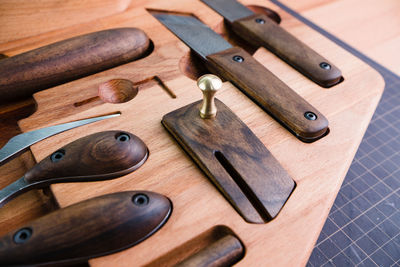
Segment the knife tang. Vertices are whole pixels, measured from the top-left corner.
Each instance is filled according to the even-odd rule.
[[[164,196],[153,192],[143,191],[129,191],[105,195],[87,200],[56,211],[33,221],[22,227],[7,234],[0,239],[0,261],[2,266],[18,266],[44,264],[76,263],[87,261],[88,259],[113,253],[130,247],[146,239],[160,228],[167,220],[171,212],[171,202]]]
[[[247,95],[267,112],[269,113],[287,128],[304,141],[312,141],[322,136],[326,133],[328,125],[328,120],[316,109],[257,61],[249,54],[240,48],[235,47],[213,54],[207,56],[207,62],[211,68],[213,70],[223,77],[236,85]],[[309,114],[311,111],[315,116],[315,120],[306,119],[311,118]]]
[[[232,28],[238,35],[249,42],[259,46],[263,46],[272,52],[306,76],[318,84],[324,87],[329,87],[334,85],[341,81],[342,77],[341,72],[337,67],[277,24],[267,16],[263,14],[255,14],[232,22]]]

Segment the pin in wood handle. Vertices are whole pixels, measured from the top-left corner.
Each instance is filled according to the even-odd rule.
[[[207,74],[202,76],[198,79],[197,84],[200,90],[202,91],[203,95],[203,101],[202,105],[200,109],[200,117],[204,119],[207,119],[215,117],[217,112],[217,109],[215,105],[214,98],[215,94],[222,86],[222,82],[220,78],[218,76],[210,74]]]
[[[105,131],[89,135],[76,140],[59,149],[38,163],[32,168],[26,172],[24,176],[0,191],[0,207],[15,197],[25,192],[34,188],[43,188],[51,184],[65,182],[81,182],[105,180],[120,177],[132,172],[142,166],[147,159],[148,155],[148,149],[144,142],[138,137],[128,132],[120,131]]]

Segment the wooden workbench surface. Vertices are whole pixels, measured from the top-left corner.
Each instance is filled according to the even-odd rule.
[[[121,190],[138,189],[149,189],[168,195],[175,203],[174,215],[162,231],[141,245],[118,254],[91,261],[94,266],[112,265],[120,261],[129,262],[133,257],[136,263],[150,263],[157,258],[216,225],[221,224],[228,226],[244,241],[246,247],[259,247],[248,252],[242,264],[253,263],[262,256],[264,264],[304,264],[308,257],[353,156],[378,100],[383,85],[382,81],[374,71],[281,11],[266,1],[243,1],[252,4],[261,4],[275,9],[283,18],[282,25],[301,39],[333,61],[344,71],[345,82],[338,86],[336,91],[325,91],[323,96],[318,90],[324,90],[301,76],[263,49],[258,50],[255,56],[260,62],[268,62],[268,67],[309,101],[327,115],[333,130],[329,136],[311,145],[300,143],[239,93],[232,85],[226,83],[218,97],[231,107],[234,111],[260,138],[297,182],[298,188],[276,220],[255,230],[241,219],[161,127],[159,122],[163,114],[202,97],[192,80],[182,75],[166,77],[166,84],[177,96],[178,101],[173,100],[155,84],[140,92],[136,103],[147,103],[142,105],[122,104],[117,108],[128,114],[146,114],[150,109],[158,116],[148,115],[132,118],[128,115],[121,120],[131,119],[132,123],[123,126],[117,121],[103,124],[104,129],[117,128],[130,131],[143,138],[150,147],[152,158],[142,169],[123,180],[85,185],[57,185],[52,188],[61,207],[98,194]],[[98,83],[115,75],[128,75],[130,79],[139,79],[122,68],[99,75],[37,94],[35,98],[39,103],[39,110],[30,118],[20,124],[24,131],[46,125],[115,111],[115,105],[103,104],[76,111],[66,111],[61,118],[45,117],[51,109],[58,110],[58,104],[46,105],[47,97],[68,89],[74,91],[78,84],[81,90],[84,85],[88,90],[88,95],[92,94]],[[47,202],[43,203],[44,196],[37,192],[31,192],[19,198],[0,210],[1,232],[5,232],[47,211]],[[84,27],[71,26],[61,30],[0,44],[0,50],[10,55],[50,42],[84,32],[104,28],[109,18],[96,25],[82,21]],[[32,147],[36,159],[41,159],[56,148],[51,146],[60,146],[78,137],[101,129],[90,126],[82,130],[78,129],[47,140]],[[17,160],[0,168],[7,175],[3,186],[22,175],[24,167],[31,165],[26,155],[22,162]],[[304,1],[304,5],[294,7],[318,23],[318,12],[325,6]],[[219,22],[212,11],[198,11],[198,16],[206,16],[205,22],[215,27]],[[146,30],[153,41],[162,37],[150,34],[150,29],[143,22],[132,25]],[[174,103],[169,106],[154,107],[151,98]],[[127,18],[111,16],[111,20],[118,26],[129,22]],[[166,245],[157,245],[159,253],[150,257],[146,251],[160,242]],[[200,212],[211,202],[218,208],[208,214]],[[175,167],[155,174],[153,170],[165,165],[170,166],[173,160]],[[183,236],[168,243],[164,242],[171,232]],[[193,196],[199,196],[203,191],[208,193],[188,209],[193,202]],[[198,215],[184,216],[185,209],[198,210]],[[188,51],[184,45],[178,45],[177,51],[183,55]],[[163,36],[170,38],[168,31],[160,27]],[[366,86],[373,88],[366,94],[360,94]],[[257,239],[260,230],[267,237],[262,240]],[[219,214],[234,219],[221,221]],[[346,94],[348,102],[343,103],[342,94]],[[65,197],[65,192],[74,192],[71,197]],[[288,149],[301,152],[287,154]],[[186,227],[192,220],[194,229]],[[181,170],[179,175],[168,171]],[[10,127],[11,123],[4,122],[4,127]],[[29,114],[29,105],[21,105],[27,106],[25,114]],[[322,44],[333,49],[327,51]],[[156,175],[155,180],[145,178]],[[347,86],[351,87],[353,91],[345,90]],[[180,6],[179,10],[184,11],[185,7]],[[333,1],[344,5],[343,1]],[[180,60],[179,56],[170,60]],[[145,130],[139,125],[147,125]],[[315,45],[317,39],[321,45]],[[191,177],[190,182],[184,177]],[[81,96],[76,95],[74,101]],[[194,222],[200,220],[207,223]],[[337,132],[333,129],[342,129]]]

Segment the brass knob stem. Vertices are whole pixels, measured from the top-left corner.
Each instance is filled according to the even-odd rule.
[[[220,78],[214,75],[210,74],[207,74],[202,76],[198,79],[197,84],[200,90],[202,91],[203,95],[203,101],[202,105],[200,109],[200,117],[204,119],[209,119],[215,117],[217,112],[217,109],[215,105],[214,98],[215,94],[222,86],[222,82]]]

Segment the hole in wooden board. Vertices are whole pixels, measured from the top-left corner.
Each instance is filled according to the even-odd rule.
[[[138,91],[138,87],[134,86],[134,85],[130,80],[124,79],[113,79],[100,84],[98,91],[99,96],[104,102],[109,103],[117,104],[118,103],[124,103],[129,101],[133,99],[137,95]]]
[[[180,246],[173,249],[145,266],[147,267],[172,266],[231,266],[241,260],[245,254],[245,248],[243,244],[234,232],[229,228],[223,225],[219,225],[213,227],[210,229],[187,241]]]
[[[191,79],[196,80],[201,76],[210,72],[205,66],[201,59],[196,55],[192,52],[187,52],[181,59],[179,63],[179,67],[182,73]],[[229,42],[233,46],[237,46],[242,48],[248,52],[249,54],[253,55],[259,47],[248,43],[231,30],[229,25],[222,19],[218,24],[211,28]],[[274,21],[279,24],[281,21],[279,14],[272,10],[268,8],[260,6],[252,5],[246,6],[256,13],[261,14],[265,14]]]
[[[142,90],[151,87],[155,83],[162,89],[172,98],[176,98],[175,93],[164,83],[162,79],[157,76],[153,76],[137,82],[132,82],[126,79],[113,79],[103,83],[99,85],[98,94],[99,95],[74,103],[74,107],[79,107],[90,104],[89,107],[93,106],[98,105],[105,103],[109,103],[116,104],[128,102],[134,98],[135,98],[138,93],[139,89]]]

